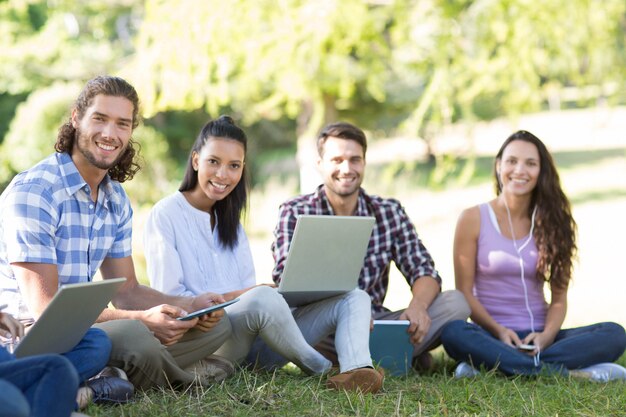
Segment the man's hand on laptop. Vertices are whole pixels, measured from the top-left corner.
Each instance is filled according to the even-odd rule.
[[[193,312],[213,305],[222,303],[226,301],[222,295],[208,292],[203,294],[194,297],[192,304]],[[220,309],[204,315],[200,317],[196,325],[199,330],[206,332],[216,326],[224,315],[224,310]]]
[[[19,321],[9,314],[0,312],[0,335],[6,338],[11,338],[15,340],[16,338],[20,338],[24,336],[24,326]]]
[[[186,321],[175,320],[177,318],[187,315],[187,312],[179,307],[166,304],[162,304],[144,311],[142,317],[142,322],[152,331],[154,335],[163,345],[167,346],[172,345],[179,341],[186,332],[197,324],[198,319],[194,319]]]
[[[430,327],[431,323],[431,319],[426,308],[421,306],[410,305],[399,317],[402,320],[409,320],[410,324],[408,330],[411,339],[411,343],[417,344],[422,342]]]

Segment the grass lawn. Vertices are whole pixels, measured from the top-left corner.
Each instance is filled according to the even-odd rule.
[[[273,416],[514,416],[626,416],[626,382],[602,384],[562,377],[506,378],[493,372],[483,373],[478,378],[457,380],[451,377],[455,364],[439,349],[436,355],[437,370],[428,375],[411,374],[407,377],[386,378],[383,391],[376,394],[345,393],[325,389],[325,377],[307,377],[296,368],[289,366],[274,373],[257,372],[242,370],[226,381],[208,388],[195,388],[182,392],[158,390],[138,394],[135,402],[124,406],[108,407],[91,405],[85,412],[94,416]],[[626,365],[626,354],[619,362]]]
[[[222,384],[205,389],[193,389],[183,393],[168,390],[139,393],[134,403],[120,407],[90,407],[85,413],[95,416],[338,416],[346,415],[373,416],[626,416],[626,382],[601,384],[561,377],[506,378],[491,372],[470,380],[456,380],[451,376],[455,365],[440,348],[436,353],[437,370],[429,375],[412,374],[405,378],[387,378],[382,392],[375,395],[349,394],[326,390],[323,378],[304,377],[297,369],[287,367],[273,374],[240,371]],[[624,246],[619,238],[626,235],[626,223],[623,219],[626,202],[626,140],[620,132],[620,142],[609,149],[555,152],[555,158],[579,228],[579,258],[570,287],[568,313],[564,328],[611,320],[626,326],[626,309],[623,302],[626,286],[623,271]],[[422,178],[431,173],[418,171],[396,176],[392,182],[379,181],[387,172],[368,171],[364,185],[372,194],[400,198],[444,277],[444,290],[454,288],[451,248],[456,220],[462,209],[493,198],[490,182],[491,157],[478,158],[475,177],[469,184],[447,184],[443,190],[431,190]],[[254,258],[258,282],[269,282],[273,265],[270,248],[278,204],[294,194],[293,189],[277,187],[253,192],[246,227]],[[405,308],[410,296],[405,280],[392,268],[389,292],[384,304],[391,309]],[[140,220],[135,235],[142,236]],[[618,363],[626,366],[626,353]]]

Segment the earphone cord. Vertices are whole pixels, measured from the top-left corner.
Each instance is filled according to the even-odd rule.
[[[524,292],[525,304],[530,320],[530,326],[531,332],[535,333],[534,320],[534,316],[529,304],[527,287],[525,281],[525,272],[523,260],[521,252],[530,242],[533,236],[535,214],[537,209],[535,205],[531,218],[531,227],[528,239],[519,248],[517,245],[516,239],[513,227],[512,220],[509,208],[505,197],[504,202],[507,213],[510,229],[514,247],[518,255],[521,274],[521,281]],[[535,367],[540,366],[540,350],[537,346],[537,353],[533,358]]]

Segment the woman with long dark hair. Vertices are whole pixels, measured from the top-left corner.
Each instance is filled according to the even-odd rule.
[[[498,369],[506,375],[550,373],[571,374],[602,381],[626,378],[626,369],[612,362],[622,355],[626,346],[626,334],[620,325],[609,322],[571,329],[561,329],[567,310],[567,292],[576,253],[576,224],[572,216],[569,201],[561,188],[559,176],[552,158],[545,146],[537,137],[526,131],[517,131],[505,141],[496,156],[494,168],[496,198],[486,203],[466,209],[459,218],[454,241],[454,264],[457,289],[463,292],[470,305],[472,323],[456,320],[445,327],[442,334],[443,345],[450,356],[461,362],[454,373],[458,377],[477,375],[476,368]],[[543,289],[546,283],[550,289],[550,303],[546,302]]]
[[[272,287],[256,284],[251,252],[248,241],[240,221],[247,199],[246,163],[247,137],[229,116],[223,116],[210,122],[203,127],[194,144],[190,153],[184,178],[178,192],[158,202],[152,210],[147,221],[144,237],[148,273],[151,286],[167,294],[192,296],[208,292],[221,293],[226,301],[239,297],[240,301],[226,308],[227,316],[232,326],[232,336],[216,354],[234,363],[244,360],[258,334],[268,345],[309,374],[322,374],[332,365],[306,342],[298,328],[284,299]]]

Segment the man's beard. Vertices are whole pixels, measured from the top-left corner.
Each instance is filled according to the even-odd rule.
[[[90,139],[83,134],[78,126],[75,133],[75,145],[78,151],[94,166],[100,169],[105,170],[109,170],[117,165],[124,155],[126,151],[126,147],[112,163],[107,163],[104,161],[98,161],[93,153],[88,150],[87,147],[83,147],[81,144],[82,142],[89,143]]]

